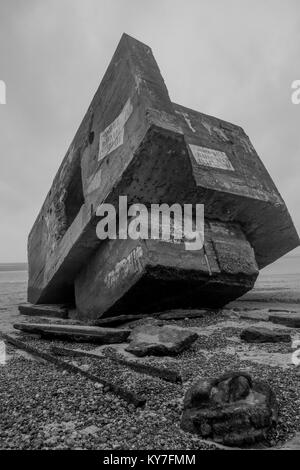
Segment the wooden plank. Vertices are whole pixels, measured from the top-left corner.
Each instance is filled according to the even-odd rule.
[[[90,342],[102,344],[122,343],[126,340],[130,333],[130,330],[105,328],[91,326],[52,324],[22,323],[17,323],[13,325],[15,329],[32,334],[38,334],[43,337],[52,338],[58,338],[65,339],[69,341],[86,342]]]

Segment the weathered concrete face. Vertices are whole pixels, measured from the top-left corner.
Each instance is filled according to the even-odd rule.
[[[205,217],[226,221],[238,221],[254,249],[257,263],[260,269],[271,263],[299,245],[299,238],[285,204],[266,169],[260,159],[249,139],[241,127],[232,124],[216,118],[174,104],[175,113],[180,119],[180,125],[183,130],[191,162],[193,175],[197,188],[194,194],[195,200],[200,201],[205,205]],[[209,160],[202,155],[199,147],[224,152],[227,156],[217,155],[209,155]]]
[[[94,320],[104,315],[113,315],[123,313],[146,313],[177,308],[219,307],[243,294],[253,287],[258,274],[258,270],[252,249],[238,225],[210,221],[205,224],[205,250],[192,251],[186,250],[183,242],[177,242],[157,240],[112,240],[108,243],[104,243],[81,271],[75,281],[75,296],[79,317]]]
[[[162,292],[165,288],[164,272],[168,272],[170,260],[179,259],[182,265],[176,267],[173,286],[168,295],[170,300],[178,288],[177,275],[182,278],[180,303],[189,289],[196,293],[204,282],[206,295],[192,295],[195,307],[218,297],[222,304],[251,289],[258,270],[299,245],[299,239],[284,203],[248,138],[240,127],[172,103],[152,53],[148,47],[124,34],[114,56],[56,176],[51,189],[29,236],[28,244],[29,270],[28,300],[33,303],[60,303],[74,300],[74,284],[76,293],[76,301],[83,316],[94,318],[107,312],[131,308],[138,296],[138,292],[151,291],[147,285]],[[127,195],[129,203],[200,203],[205,205],[208,239],[207,244],[213,244],[212,254],[207,256],[210,263],[216,265],[219,272],[214,278],[198,264],[192,288],[183,286],[192,285],[191,265],[204,259],[203,252],[182,256],[180,246],[157,242],[130,243],[119,240],[100,242],[96,235],[97,218],[95,213],[99,203],[110,202],[117,207],[119,195]],[[125,281],[126,289],[119,284],[113,292],[104,285],[104,279],[110,270],[114,271],[113,261],[117,264],[129,255],[131,244],[133,250],[143,245],[142,271]],[[245,255],[242,269],[234,256],[235,250],[227,251],[228,241],[218,241],[221,228],[233,235],[234,244],[243,237]],[[160,272],[153,283],[149,279],[149,270]],[[151,250],[156,253],[156,266],[149,264]],[[164,295],[158,295],[158,305],[166,303]],[[248,273],[244,273],[246,257],[251,267]],[[105,261],[108,253],[112,253],[109,261]],[[222,263],[226,257],[226,270]]]

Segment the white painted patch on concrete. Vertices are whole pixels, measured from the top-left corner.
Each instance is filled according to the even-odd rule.
[[[176,111],[177,113],[182,115],[184,118],[187,124],[191,130],[191,131],[195,133],[196,131],[194,127],[193,127],[190,119],[189,118],[188,114],[182,112]]]
[[[127,257],[122,259],[119,263],[117,263],[114,269],[110,272],[105,277],[104,281],[107,287],[110,288],[114,287],[119,281],[120,277],[124,278],[130,274],[134,274],[142,271],[142,267],[141,260],[143,253],[142,247],[138,246],[133,250],[130,253]]]
[[[201,122],[204,127],[206,128],[210,135],[215,135],[222,140],[227,141],[229,141],[229,139],[224,131],[219,127],[215,126],[209,122],[208,121],[202,120]]]
[[[98,160],[100,161],[104,158],[110,153],[117,148],[123,144],[124,136],[124,128],[125,124],[129,118],[133,111],[133,107],[130,99],[129,98],[123,109],[119,115],[104,131],[100,133],[99,150]]]

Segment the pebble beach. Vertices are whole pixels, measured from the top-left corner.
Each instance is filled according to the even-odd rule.
[[[299,312],[300,289],[299,258],[279,260],[280,265],[261,273],[254,291],[217,312],[211,312],[202,318],[189,318],[178,320],[169,320],[164,323],[187,327],[198,333],[198,339],[190,348],[175,357],[161,358],[150,356],[139,360],[149,364],[168,367],[182,375],[182,384],[169,383],[158,378],[136,372],[112,361],[106,357],[71,357],[64,360],[90,373],[126,387],[133,392],[146,397],[146,406],[137,408],[112,392],[100,383],[93,382],[82,375],[59,369],[55,365],[11,345],[6,345],[6,361],[0,368],[1,393],[0,398],[0,449],[159,449],[209,449],[213,450],[223,447],[181,430],[180,426],[183,398],[186,391],[198,377],[207,378],[235,370],[246,371],[256,378],[267,382],[275,392],[280,410],[278,423],[261,446],[265,448],[282,448],[300,432],[300,370],[292,362],[291,357],[293,350],[290,343],[245,344],[240,338],[240,331],[248,325],[261,325],[289,331],[294,341],[300,339],[300,329],[274,325],[262,318],[264,312],[277,310]],[[1,270],[0,275],[0,333],[16,334],[13,323],[25,320],[18,312],[17,306],[26,300],[27,274],[25,270]],[[96,346],[90,344],[76,345],[59,341],[47,341],[20,333],[18,337],[27,344],[41,351],[48,352],[53,345],[91,350]],[[124,353],[125,345],[115,345],[119,353]],[[261,319],[246,314],[250,313],[261,313]],[[104,344],[103,353],[108,348]]]

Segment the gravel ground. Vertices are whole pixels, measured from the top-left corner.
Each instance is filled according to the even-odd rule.
[[[168,402],[173,395],[165,385],[166,394],[161,395],[162,389],[158,386],[155,400],[155,380],[152,380],[153,400],[143,409],[137,409],[110,393],[105,393],[102,387],[79,375],[57,370],[53,364],[19,358],[9,360],[9,367],[0,368],[2,391],[0,398],[0,413],[1,417],[0,444],[1,449],[193,449],[214,448],[213,444],[205,444],[198,438],[182,432],[179,427],[179,410],[176,402]],[[145,384],[149,379],[144,376]]]
[[[270,432],[265,445],[278,447],[300,430],[300,378],[295,367],[272,367],[246,360],[241,360],[238,354],[227,353],[226,348],[234,346],[233,337],[238,341],[240,331],[238,318],[235,328],[222,328],[221,323],[228,316],[221,314],[203,318],[166,322],[189,327],[204,327],[220,324],[220,328],[207,335],[200,336],[190,349],[176,357],[163,359],[151,357],[143,359],[146,363],[165,366],[176,369],[182,374],[184,381],[183,385],[169,383],[143,374],[139,374],[106,358],[62,358],[84,368],[89,372],[107,379],[146,396],[147,403],[144,409],[138,409],[80,375],[59,370],[48,362],[28,360],[13,353],[14,349],[9,346],[8,353],[14,355],[5,366],[0,367],[1,390],[0,401],[0,448],[35,449],[164,449],[215,449],[214,443],[208,444],[197,437],[182,431],[179,426],[181,413],[182,401],[185,391],[197,377],[217,376],[229,370],[247,370],[253,377],[267,381],[275,391],[280,406],[280,419],[277,427]],[[45,351],[52,345],[91,349],[96,345],[44,341],[28,336],[20,335],[27,343]],[[264,344],[258,346],[271,354],[275,352],[290,353],[290,344]]]

